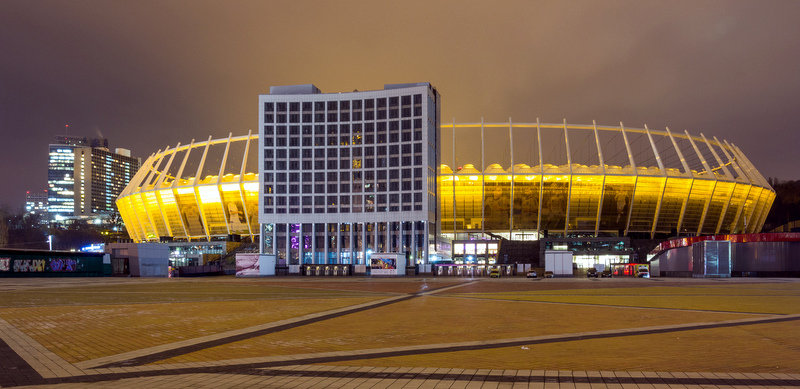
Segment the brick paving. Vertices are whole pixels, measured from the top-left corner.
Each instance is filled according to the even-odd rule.
[[[455,353],[466,350],[500,349],[513,346],[534,347],[539,344],[575,342],[589,339],[624,338],[631,336],[763,325],[771,323],[795,323],[800,320],[800,312],[787,314],[767,314],[710,322],[697,322],[506,339],[487,339],[480,341],[442,343],[288,355],[269,355],[253,358],[180,363],[151,364],[166,357],[241,341],[253,337],[315,323],[324,323],[339,317],[372,310],[402,301],[444,292],[460,291],[463,286],[475,286],[475,281],[455,283],[451,280],[447,283],[434,284],[411,294],[401,292],[396,296],[283,320],[178,342],[76,363],[67,362],[52,351],[54,344],[40,344],[25,333],[26,328],[17,328],[0,317],[0,387],[144,387],[251,387],[300,388],[321,387],[362,388],[421,388],[444,387],[448,388],[499,387],[509,388],[532,387],[584,388],[737,387],[800,387],[800,374],[773,371],[759,372],[725,372],[724,362],[716,372],[615,371],[573,370],[477,369],[441,367],[370,366],[369,359],[402,356]],[[342,366],[329,364],[347,361],[360,366]],[[25,283],[12,285],[14,289],[26,289]],[[405,290],[415,290],[410,285],[404,285]],[[381,284],[382,292],[391,289]]]
[[[581,371],[547,371],[468,369],[454,372],[450,369],[424,368],[380,368],[370,367],[327,369],[322,370],[311,366],[293,366],[289,369],[272,369],[214,370],[210,372],[198,372],[181,371],[171,375],[149,376],[120,375],[112,377],[85,376],[64,378],[59,380],[47,379],[37,382],[19,383],[30,386],[87,387],[112,385],[116,388],[129,387],[141,387],[148,384],[164,387],[244,387],[251,386],[293,388],[331,387],[410,388],[437,387],[532,387],[552,385],[559,388],[578,387],[683,387],[800,387],[800,374],[736,373],[700,373]],[[19,385],[13,382],[9,387]]]

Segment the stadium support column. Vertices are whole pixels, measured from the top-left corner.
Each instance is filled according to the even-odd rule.
[[[541,220],[542,208],[544,176],[544,170],[542,154],[541,139],[540,120],[537,116],[537,139],[539,159],[540,173],[539,199],[538,203],[537,226],[537,235],[541,235]]]
[[[663,177],[661,194],[657,203],[653,221],[651,229],[651,239],[653,239],[658,221],[659,219],[660,211],[668,179],[666,170],[663,164],[663,162],[653,140],[650,131],[645,123],[645,130],[657,161],[659,168],[662,173]]]
[[[757,222],[757,229],[753,232],[757,233],[760,231],[764,224],[769,211],[771,207],[774,202],[776,197],[773,195],[772,197],[764,202],[761,213]],[[762,195],[766,192],[771,192],[767,189],[762,189]]]
[[[205,145],[204,151],[199,164],[195,178],[194,185],[194,193],[196,202],[202,222],[207,241],[210,241],[210,235],[207,221],[205,213],[202,204],[200,200],[198,183],[200,182],[202,172],[210,145],[212,138],[210,135]]]
[[[225,210],[225,198],[222,189],[222,180],[224,173],[225,165],[227,160],[231,142],[232,132],[229,132],[229,135],[226,144],[219,170],[217,181],[217,188],[220,198],[220,205],[222,209],[222,215],[225,222],[226,227],[229,237],[231,234],[229,217]]]
[[[142,222],[137,214],[133,209],[134,205],[132,202],[128,202],[131,209],[130,213],[136,221],[139,227],[139,230],[135,232],[140,242],[147,240],[146,230]],[[130,193],[127,188],[142,187],[142,181],[147,174],[146,169],[140,168],[131,181],[137,183],[136,185],[128,185],[125,191],[124,190],[120,196],[121,197]],[[155,158],[155,154],[150,155],[142,166],[149,166],[154,161],[151,161]]]
[[[735,218],[732,230],[732,232],[746,233],[747,219],[746,221],[747,216],[745,215],[743,216],[744,211],[744,207],[746,203],[746,199],[749,198],[751,192],[753,188],[753,185],[748,185],[748,190],[743,200],[740,205]],[[738,230],[738,221],[744,216],[743,226],[741,230]]]
[[[682,225],[689,198],[692,188],[694,180],[693,174],[689,168],[685,158],[684,158],[683,154],[677,144],[668,127],[665,127],[667,133],[675,149],[681,163],[684,169],[684,174],[691,179],[690,184],[689,190],[686,195],[683,202],[678,220],[676,227],[676,231],[679,236]]]
[[[144,208],[144,212],[149,222],[153,232],[157,235],[157,238],[161,236],[161,232],[159,231],[157,226],[149,212],[148,206],[148,202],[144,190],[138,194]],[[163,157],[157,157],[162,153],[160,148],[154,155],[154,159],[152,163],[152,167],[148,173],[141,186],[143,188],[147,188],[150,182],[154,180],[153,176],[154,177],[156,173],[156,169],[160,162]]]
[[[704,139],[706,145],[714,157],[717,163],[721,168],[727,179],[733,183],[734,179],[730,171],[714,149],[711,144],[701,131],[700,135]],[[714,234],[718,234],[725,216],[729,204],[733,195],[735,187],[735,183],[730,188],[730,192],[728,197],[724,204],[720,214],[720,216],[715,226]]]
[[[748,220],[751,220],[750,224],[752,227],[748,233],[757,233],[760,229],[760,224],[762,219],[762,215],[766,212],[767,201],[762,201],[762,197],[767,190],[763,188],[759,188],[759,193],[754,203],[754,209],[751,218]]]
[[[514,198],[515,181],[514,166],[514,158],[513,135],[513,129],[512,120],[509,116],[509,143],[511,171],[510,189],[509,204],[510,202],[509,213],[509,240],[513,239],[512,238],[513,230]]]
[[[735,171],[738,179],[742,179],[746,178],[746,176],[739,165],[728,151],[727,148],[730,147],[727,143],[720,142],[715,136],[714,139],[717,143],[720,148],[725,155],[729,163]],[[730,226],[729,230],[732,234],[736,232],[736,228],[741,211],[743,207],[738,207],[733,221]],[[736,183],[733,189],[731,199],[736,190],[736,186],[741,184]],[[721,224],[718,228],[718,232],[721,227]]]
[[[484,123],[484,119],[485,118],[481,117],[481,167],[480,171],[481,183],[481,227],[482,235],[486,236],[485,235],[486,231],[485,226],[485,201],[486,197],[485,192],[485,168],[485,144]]]
[[[732,148],[735,152],[739,154],[740,158],[745,166],[747,166],[751,173],[754,180],[753,184],[763,187],[770,187],[768,181],[760,174],[752,163],[736,144],[731,144]]]
[[[252,134],[252,130],[249,130],[245,144],[245,148],[241,165],[239,176],[239,188],[240,198],[242,202],[242,206],[245,211],[244,212],[246,224],[251,237],[252,242],[254,239],[254,234],[251,226],[249,213],[246,210],[247,208],[244,195],[244,181],[246,163]],[[264,204],[262,204],[264,191],[263,184],[259,190],[261,201],[257,201],[263,209]],[[259,224],[259,237],[263,228]],[[259,239],[263,240],[263,236]],[[261,179],[260,182],[264,182]]]
[[[599,234],[599,226],[602,214],[602,207],[604,199],[605,185],[606,172],[605,171],[605,165],[601,146],[599,140],[599,136],[597,128],[596,122],[597,121],[593,120],[593,128],[598,154],[599,166],[600,164],[603,179],[602,181],[600,194],[598,204],[595,227],[595,231],[594,235],[596,238]]]
[[[154,191],[155,197],[159,207],[160,212],[164,221],[166,230],[170,236],[174,236],[171,226],[164,210],[165,208],[161,199],[160,190],[162,184],[171,166],[175,156],[177,152],[177,148],[181,145],[178,143],[170,154],[170,157],[166,165],[163,169],[157,181],[154,186]],[[167,148],[164,152],[166,153],[169,149]]]
[[[724,141],[725,146],[723,146],[723,142],[720,142],[715,136],[714,139],[728,160],[728,164],[730,164],[736,172],[738,177],[745,178],[746,176],[742,169],[731,154],[730,154],[726,148],[731,146]]]
[[[631,150],[627,137],[624,126],[622,122],[620,122],[620,127],[627,153],[629,158],[629,162],[635,176],[634,187],[632,192],[631,199],[628,211],[626,226],[624,231],[623,236],[627,236],[631,221],[633,210],[634,203],[636,198],[636,188],[638,184],[638,172]]]
[[[708,198],[706,199],[699,223],[697,229],[696,236],[701,234],[703,225],[705,221],[710,204],[713,198],[713,195],[716,189],[717,180],[715,175],[708,164],[704,157],[700,152],[696,144],[686,129],[684,132],[697,155],[706,171],[707,175],[710,175],[714,180],[714,184]]]
[[[760,196],[766,189],[771,187],[765,178],[760,174],[752,163],[741,150],[734,144],[732,144],[733,150],[738,154],[743,162],[750,170],[753,178],[752,181],[754,185],[758,185],[762,188],[760,192],[757,202],[761,202]],[[767,203],[772,204],[769,202],[764,202],[758,213],[755,213],[755,204],[753,213],[751,216],[751,224],[753,227],[750,232],[753,233],[760,229],[761,225],[766,217],[766,212],[769,208],[765,209]]]
[[[726,179],[730,181],[734,181],[733,177],[729,169],[728,169],[703,133],[700,133],[707,147],[712,154],[715,160],[725,176]],[[728,205],[733,195],[735,187],[735,183],[730,189],[729,196],[723,204],[723,208],[721,209],[720,216],[715,225],[714,230],[714,234],[718,234],[726,213],[727,211]]]
[[[568,165],[569,169],[569,182],[566,212],[565,222],[564,237],[566,237],[568,232],[569,220],[570,214],[571,198],[573,183],[573,173],[572,164],[569,141],[568,138],[568,130],[566,120],[564,117],[563,121],[565,141],[567,160]]]
[[[737,211],[731,230],[734,233],[738,231],[738,222],[742,217],[742,213],[744,210],[744,206],[746,203],[746,199],[749,198],[750,193],[753,187],[753,182],[748,176],[748,174],[745,170],[745,166],[739,164],[738,157],[735,151],[731,145],[727,141],[723,141],[728,149],[733,155],[733,159],[730,155],[728,156],[733,162],[733,166],[737,171],[741,179],[745,179],[748,180],[748,190],[746,194]],[[725,148],[722,149],[727,155],[727,152]],[[746,222],[745,220],[744,226],[746,226]],[[741,230],[744,232],[744,229]]]
[[[174,179],[173,180],[173,184],[171,187],[173,194],[173,196],[176,200],[177,204],[178,200],[177,186],[184,170],[189,157],[190,153],[193,148],[195,139],[192,139],[186,151],[184,158]],[[182,214],[181,216],[180,211],[178,216],[181,223],[183,229],[188,240],[190,240],[190,235],[187,227]]]
[[[457,235],[457,219],[456,194],[456,186],[455,182],[456,178],[456,174],[455,173],[457,169],[456,162],[456,149],[455,145],[456,139],[455,133],[456,131],[455,118],[453,118],[452,130],[452,166],[451,164],[452,178],[451,182],[452,184],[452,194],[453,216],[453,240],[455,240]],[[387,231],[389,230],[388,223],[387,225]],[[388,244],[388,238],[387,240],[387,246]]]

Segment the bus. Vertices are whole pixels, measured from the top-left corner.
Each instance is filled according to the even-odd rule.
[[[618,277],[622,276],[643,278],[648,278],[650,277],[648,264],[630,263],[626,263],[622,264],[611,264],[613,277]]]

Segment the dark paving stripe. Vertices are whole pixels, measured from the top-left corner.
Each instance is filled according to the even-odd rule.
[[[406,297],[395,300],[372,305],[329,314],[317,317],[290,323],[283,325],[232,336],[173,349],[100,366],[100,368],[142,365],[198,351],[209,348],[252,338],[286,330],[310,324],[376,308],[408,300],[417,297],[416,295],[411,295]]]
[[[742,311],[715,310],[692,308],[661,307],[628,305],[623,305],[583,302],[563,302],[547,300],[537,300],[533,299],[527,300],[522,300],[506,298],[497,298],[470,296],[464,296],[443,294],[436,297],[445,298],[460,298],[487,301],[499,301],[525,303],[550,304],[563,305],[588,306],[599,307],[622,308],[641,309],[660,310],[671,311],[669,310],[680,311],[705,312],[712,313],[727,313],[749,315],[789,315],[785,313],[758,312]],[[629,297],[638,297],[632,295]]]
[[[229,374],[274,377],[339,378],[366,379],[388,379],[395,380],[402,379],[464,381],[480,381],[498,383],[555,383],[576,384],[580,383],[597,384],[617,384],[652,385],[656,384],[677,385],[705,385],[726,387],[734,385],[759,386],[800,386],[800,379],[732,378],[701,378],[679,377],[636,377],[596,376],[590,377],[566,375],[546,375],[514,376],[494,374],[477,374],[473,373],[457,374],[446,373],[378,372],[336,371],[261,369],[242,366],[227,366],[225,367],[195,368],[100,375],[94,375],[44,380],[35,384],[82,383],[109,381],[131,378],[203,373],[214,374]],[[15,386],[23,384],[11,384]]]
[[[678,332],[716,328],[732,327],[800,320],[800,317],[778,317],[744,322],[722,323],[712,323],[675,328],[653,329],[633,330],[623,333],[596,334],[582,335],[574,335],[536,340],[498,342],[475,345],[449,346],[435,347],[426,349],[402,350],[327,357],[308,358],[274,362],[267,362],[251,364],[252,367],[266,367],[325,363],[367,359],[450,352],[469,351],[530,345],[554,343],[595,339],[610,338]]]
[[[21,357],[4,341],[0,338],[0,387],[41,384],[45,382],[42,376],[34,369]]]
[[[455,285],[448,285],[440,287],[427,289],[395,300],[352,309],[308,319],[270,328],[255,331],[191,345],[151,354],[118,362],[111,363],[100,366],[100,368],[143,365],[198,351],[209,348],[252,338],[286,330],[355,313],[373,309],[408,300],[445,288],[453,287]]]
[[[273,362],[262,362],[214,367],[200,368],[170,369],[136,373],[130,373],[129,377],[172,374],[186,374],[191,373],[240,371],[244,369],[253,369],[283,366],[338,362],[378,358],[387,358],[414,355],[464,351],[483,350],[496,348],[576,341],[583,340],[624,337],[628,336],[658,334],[716,328],[734,327],[759,324],[775,323],[800,320],[800,317],[779,317],[753,321],[728,323],[714,323],[675,328],[639,330],[633,330],[623,333],[583,335],[576,335],[530,341],[520,341],[500,342],[477,345],[433,347],[428,349],[410,350],[404,350],[324,357],[297,359]]]

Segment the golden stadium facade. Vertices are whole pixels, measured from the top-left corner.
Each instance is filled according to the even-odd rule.
[[[547,231],[549,235],[614,236],[689,235],[760,232],[776,193],[739,148],[727,141],[672,131],[617,126],[529,123],[507,123],[442,124],[439,144],[437,192],[441,233],[456,240],[487,233],[513,239],[532,239]],[[116,202],[133,241],[156,241],[165,236],[191,240],[208,240],[233,234],[245,236],[259,235],[258,135],[250,134],[166,147],[150,156]]]

